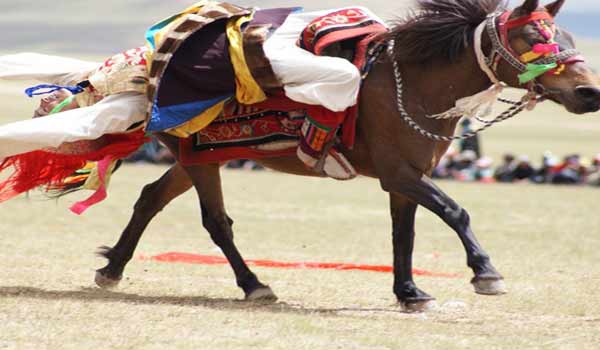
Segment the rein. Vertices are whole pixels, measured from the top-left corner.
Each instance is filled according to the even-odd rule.
[[[498,123],[512,118],[526,109],[527,106],[532,98],[530,94],[525,95],[522,101],[516,102],[505,100],[512,105],[510,108],[492,120],[483,120],[479,115],[475,116],[476,120],[481,121],[485,125],[478,129],[460,136],[451,136],[451,137],[434,134],[424,129],[413,120],[405,109],[403,98],[403,82],[398,63],[393,61],[397,93],[397,108],[403,120],[412,128],[423,136],[436,141],[449,142],[470,138]],[[442,119],[438,116],[425,116],[434,119]],[[535,95],[533,99],[537,98]]]
[[[489,78],[493,85],[489,89],[472,96],[458,100],[455,107],[445,112],[433,115],[425,115],[429,119],[441,120],[466,117],[484,124],[481,128],[460,136],[443,136],[429,132],[415,122],[406,110],[403,95],[404,85],[400,68],[398,63],[393,57],[393,42],[389,45],[388,54],[393,64],[397,95],[397,109],[404,121],[423,136],[436,141],[449,142],[471,138],[494,125],[512,118],[525,110],[533,110],[537,104],[546,100],[546,96],[551,93],[544,86],[537,82],[537,78],[545,74],[561,74],[564,69],[565,64],[578,62],[582,60],[578,50],[565,50],[559,53],[558,44],[554,43],[555,30],[546,25],[542,20],[551,20],[552,16],[545,12],[535,12],[528,16],[508,21],[513,11],[507,11],[503,13],[496,12],[489,15],[475,30],[474,48],[480,68]],[[531,51],[522,55],[517,55],[509,44],[508,33],[510,29],[528,24],[534,23],[544,38],[548,40],[548,44],[536,44]],[[521,84],[527,83],[528,91],[518,102],[498,97],[506,85],[497,78],[497,67],[502,59],[520,72],[519,79]],[[482,119],[491,113],[492,105],[497,101],[511,105],[507,110],[490,120]],[[481,46],[483,32],[487,32],[492,44],[492,49],[490,55],[486,57]],[[495,24],[499,18],[499,25]]]

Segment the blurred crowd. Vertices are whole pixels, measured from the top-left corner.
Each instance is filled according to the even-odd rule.
[[[498,182],[506,183],[527,182],[542,184],[581,185],[586,184],[600,187],[600,153],[591,160],[576,154],[570,155],[560,159],[549,152],[543,154],[540,167],[535,167],[527,156],[516,156],[512,154],[506,154],[499,165],[495,167],[491,158],[487,157],[478,157],[475,151],[467,149],[460,152],[450,150],[441,161],[438,167],[434,170],[433,178],[452,179],[460,181],[475,181],[487,183]]]
[[[584,185],[600,186],[600,153],[591,159],[583,157],[577,154],[568,155],[561,159],[550,152],[545,152],[542,156],[540,165],[536,167],[528,156],[508,153],[504,155],[499,165],[494,166],[494,159],[482,155],[478,134],[476,136],[462,140],[458,144],[458,149],[450,148],[433,172],[433,177],[436,178],[488,183],[498,182],[507,183],[529,182],[539,184]],[[463,120],[461,124],[461,134],[464,135],[472,131],[470,120]]]

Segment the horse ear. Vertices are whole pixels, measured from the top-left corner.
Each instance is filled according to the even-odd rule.
[[[564,4],[565,2],[565,0],[557,0],[547,5],[546,4],[546,9],[553,17],[557,17],[556,16]]]
[[[520,7],[520,9],[527,13],[531,13],[535,11],[536,11],[539,6],[539,0],[525,0],[524,4]]]

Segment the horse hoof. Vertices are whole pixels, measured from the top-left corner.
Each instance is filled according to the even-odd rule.
[[[401,307],[403,312],[410,313],[418,313],[436,310],[439,307],[435,299],[428,299],[430,300],[414,301],[400,302]]]
[[[507,293],[505,282],[501,279],[483,279],[479,280],[474,280],[472,283],[474,287],[477,294],[486,295],[502,295]]]
[[[101,272],[100,271],[96,271],[95,278],[95,282],[100,288],[105,289],[112,289],[116,288],[119,284],[121,280],[121,278],[116,279],[108,277]]]
[[[266,286],[264,286],[256,289],[250,293],[246,295],[245,301],[259,302],[273,302],[277,301],[277,297],[273,292],[270,287]]]

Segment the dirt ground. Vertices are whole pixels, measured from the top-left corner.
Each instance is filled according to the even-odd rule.
[[[469,283],[471,274],[466,266],[464,252],[456,236],[442,222],[423,210],[418,213],[415,267],[437,272],[461,274],[459,278],[417,277],[418,286],[438,298],[439,309],[421,314],[403,314],[392,292],[392,275],[386,273],[253,268],[259,278],[273,288],[280,301],[269,306],[244,302],[229,267],[162,263],[133,259],[118,290],[111,292],[100,290],[93,283],[94,270],[105,263],[92,254],[97,246],[115,243],[142,185],[158,177],[164,168],[149,166],[127,166],[114,177],[109,200],[78,219],[65,210],[80,194],[56,202],[44,200],[37,194],[0,205],[0,349],[304,349],[596,349],[600,341],[600,320],[599,219],[594,210],[599,193],[596,189],[522,185],[480,185],[443,182],[442,186],[471,212],[475,231],[505,277],[510,293],[500,297],[476,296]],[[236,241],[245,258],[290,261],[338,262],[391,265],[391,229],[386,197],[375,180],[359,179],[349,183],[292,177],[268,172],[224,171],[228,210],[235,221]],[[167,208],[150,226],[135,255],[154,255],[172,251],[212,255],[220,254],[201,226],[195,195],[190,192]]]

